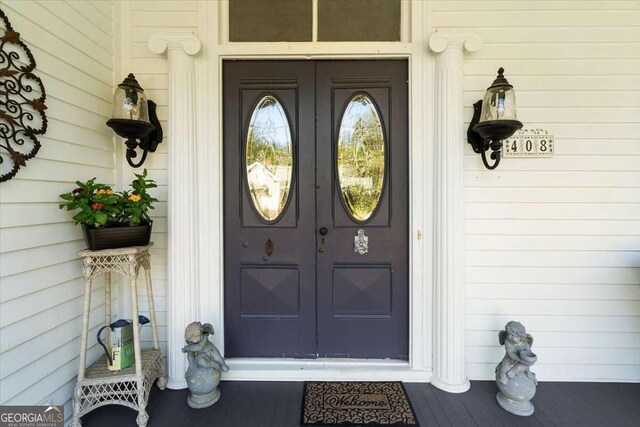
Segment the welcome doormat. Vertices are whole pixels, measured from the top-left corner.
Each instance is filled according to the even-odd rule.
[[[401,382],[305,382],[304,387],[301,421],[301,426],[384,426],[413,427],[420,426]]]

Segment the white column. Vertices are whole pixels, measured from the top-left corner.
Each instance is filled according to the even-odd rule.
[[[160,54],[167,52],[169,69],[168,142],[168,275],[167,303],[168,315],[167,321],[168,335],[168,387],[172,389],[182,389],[187,387],[184,376],[187,364],[186,357],[180,350],[184,344],[184,329],[187,324],[198,319],[198,268],[197,213],[197,126],[195,65],[193,56],[200,51],[201,43],[198,37],[191,33],[152,34],[148,42],[148,47],[153,53]]]
[[[463,164],[465,143],[462,97],[462,65],[464,50],[472,52],[480,48],[480,39],[469,32],[439,30],[429,38],[429,47],[436,54],[435,71],[435,141],[434,154],[435,162],[434,181],[435,187],[434,202],[434,372],[431,381],[434,386],[449,392],[459,393],[467,391],[470,386],[466,373],[465,341],[464,280],[464,201]]]

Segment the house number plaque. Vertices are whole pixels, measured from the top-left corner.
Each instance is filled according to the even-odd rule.
[[[503,147],[502,151],[503,157],[554,157],[554,136],[550,134],[546,131],[541,129],[524,129],[518,131],[511,137],[503,141]]]

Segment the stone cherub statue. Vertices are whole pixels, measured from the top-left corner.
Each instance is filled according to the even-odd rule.
[[[208,407],[214,404],[220,398],[220,391],[218,387],[221,377],[221,372],[227,372],[229,369],[219,351],[208,337],[214,334],[213,326],[208,323],[192,322],[185,328],[185,340],[187,344],[181,351],[187,353],[189,366],[185,376],[188,386],[191,392],[187,400],[188,406],[196,409]]]
[[[519,322],[511,321],[506,324],[505,329],[499,332],[499,343],[505,346],[505,355],[496,368],[496,380],[499,390],[497,397],[498,402],[502,408],[517,415],[527,416],[533,414],[534,408],[530,400],[535,394],[537,382],[535,374],[529,368],[534,365],[538,357],[530,350],[533,343],[533,337],[527,333],[523,325]]]

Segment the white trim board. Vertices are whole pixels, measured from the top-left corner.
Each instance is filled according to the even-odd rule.
[[[372,359],[317,359],[311,360],[259,358],[233,358],[227,360],[230,370],[222,375],[224,380],[249,381],[354,381],[362,380],[383,381],[428,382],[431,378],[431,370],[412,369],[408,362]]]

